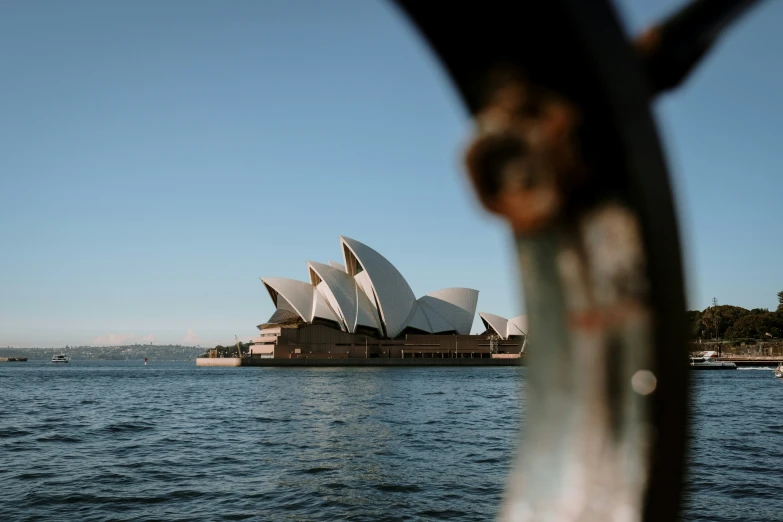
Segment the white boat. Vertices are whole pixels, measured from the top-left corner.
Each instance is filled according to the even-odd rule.
[[[781,361],[775,369],[775,377],[778,378],[783,378],[783,361],[782,363]]]
[[[68,363],[71,361],[70,360],[67,355],[63,354],[54,354],[51,361],[53,363]]]
[[[695,357],[694,356],[690,357],[690,363],[691,369],[698,370],[736,370],[737,368],[736,364],[732,362],[725,362],[719,361],[717,352],[712,351],[706,352],[701,356]]]

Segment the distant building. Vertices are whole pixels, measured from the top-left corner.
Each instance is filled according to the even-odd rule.
[[[371,248],[355,240],[339,236],[344,263],[331,261],[327,264],[307,261],[309,282],[283,278],[260,278],[276,308],[271,317],[258,327],[261,335],[254,339],[250,351],[252,357],[277,358],[433,357],[486,358],[520,354],[527,331],[525,316],[507,320],[493,314],[479,313],[487,330],[483,335],[470,335],[478,299],[478,290],[466,288],[449,288],[435,291],[417,299],[404,277],[387,259]]]

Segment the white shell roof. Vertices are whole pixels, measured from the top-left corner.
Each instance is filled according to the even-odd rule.
[[[305,321],[311,321],[311,317],[313,308],[314,292],[314,287],[309,283],[302,281],[284,278],[261,278],[269,293],[275,306],[279,308],[278,301],[278,294],[283,297],[286,302],[290,304],[294,311]]]
[[[416,299],[406,280],[399,272],[387,259],[371,248],[355,240],[340,236],[341,243],[344,247],[344,256],[348,255],[346,247],[359,262],[366,273],[378,302],[380,316],[384,323],[387,337],[395,338],[405,327],[407,320],[416,303]],[[346,257],[345,262],[346,267],[351,266]]]
[[[509,320],[499,316],[485,312],[479,312],[479,315],[486,327],[495,331],[501,338],[505,340],[512,335],[527,335],[528,325],[526,315],[517,316]]]
[[[498,335],[503,339],[507,339],[507,332],[508,320],[502,317],[485,312],[479,312],[480,317],[487,328],[491,328]]]
[[[328,286],[328,291],[323,293],[332,294],[334,301],[332,305],[335,310],[343,319],[348,332],[353,333],[355,329],[357,312],[356,281],[344,271],[334,267],[308,260],[307,264],[310,269],[315,271],[325,285]]]
[[[336,313],[332,310],[323,294],[322,294],[317,287],[311,287],[313,292],[313,306],[311,315],[308,321],[312,322],[316,318],[320,318],[330,320],[339,324],[343,323]]]
[[[430,325],[432,333],[450,332],[458,330],[456,326],[447,320],[432,306],[432,302],[437,300],[428,296],[424,296],[417,301],[418,306],[422,309]]]
[[[364,326],[377,329],[380,333],[382,330],[377,311],[369,298],[358,284],[356,286],[357,306],[357,315],[354,329],[359,326]]]
[[[455,330],[462,335],[468,335],[472,326],[474,318],[479,294],[478,290],[466,288],[448,288],[433,292],[419,299],[419,302],[425,302],[429,305],[443,318],[449,323],[453,325]]]
[[[508,320],[507,336],[516,335],[527,335],[528,331],[528,320],[526,315],[521,315]]]
[[[455,332],[459,334],[470,334],[478,298],[478,290],[463,288],[447,288],[433,292],[417,300],[406,280],[389,261],[375,250],[356,240],[339,236],[345,264],[329,261],[329,265],[312,261],[307,262],[311,283],[285,278],[261,278],[277,308],[296,312],[306,323],[318,318],[334,321],[345,331],[353,333],[360,326],[376,329],[388,338],[395,338],[408,327],[431,333]],[[507,328],[513,327],[513,335],[523,334],[527,327],[524,315],[509,321],[491,314],[481,314],[483,320],[505,338],[509,335]]]
[[[433,333],[432,328],[426,316],[423,308],[417,303],[411,315],[407,321],[407,327],[415,328],[424,332]]]
[[[337,317],[337,321],[340,325],[341,330],[347,331],[347,327],[344,318],[340,312],[339,306],[334,295],[329,287],[325,282],[321,281],[316,288],[325,299],[331,309]]]
[[[355,275],[354,278],[357,284],[357,286],[368,299],[372,307],[377,310],[374,291],[372,284],[366,271],[362,271],[361,273]]]

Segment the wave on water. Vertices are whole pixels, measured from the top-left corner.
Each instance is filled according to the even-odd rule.
[[[155,424],[148,422],[122,422],[111,424],[105,427],[105,431],[113,433],[132,432],[151,430],[155,429]]]
[[[20,429],[11,427],[7,428],[0,428],[0,439],[5,438],[11,438],[20,437],[32,434],[32,432],[30,431]]]

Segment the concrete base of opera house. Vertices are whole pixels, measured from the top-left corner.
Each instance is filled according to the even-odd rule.
[[[199,366],[224,367],[236,367],[243,366],[243,359],[236,357],[214,357],[206,358],[202,357],[196,359],[196,365]]]
[[[337,358],[333,359],[317,358],[305,358],[283,359],[248,357],[241,358],[197,358],[196,362],[197,366],[214,367],[233,367],[244,366],[267,367],[423,367],[448,367],[525,366],[525,356],[521,357],[469,358]]]

